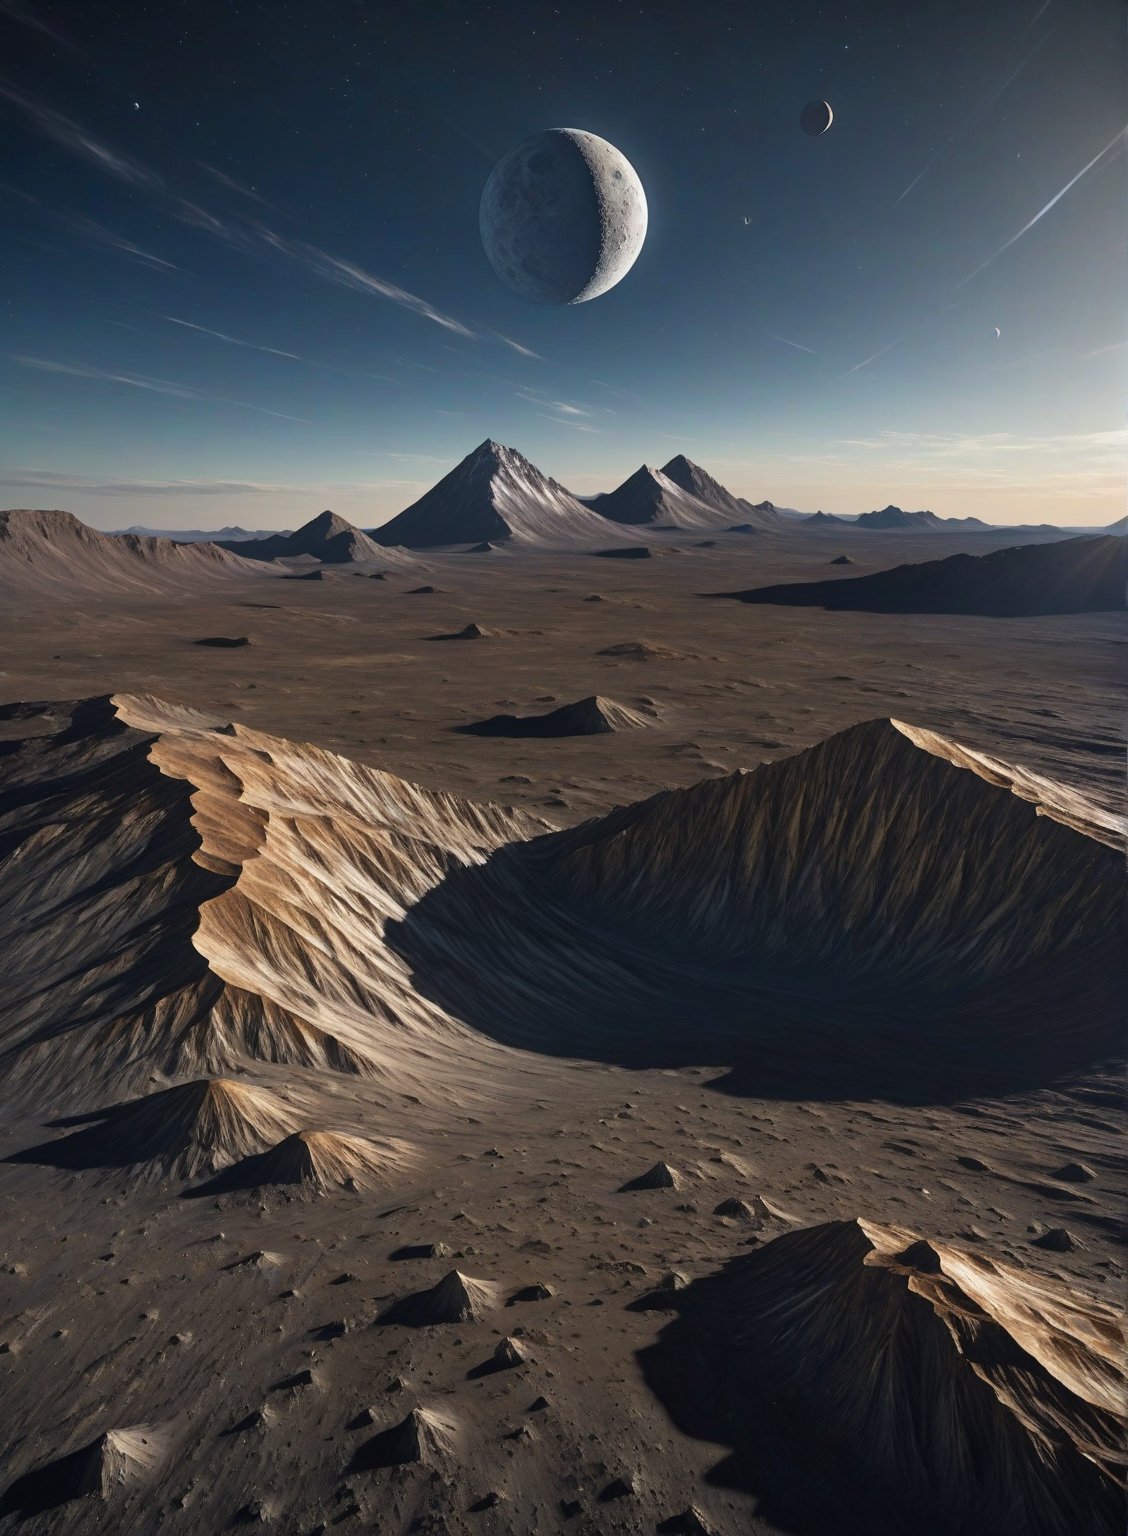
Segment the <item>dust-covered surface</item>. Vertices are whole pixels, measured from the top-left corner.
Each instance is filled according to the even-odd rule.
[[[66,601],[17,595],[0,685],[7,701],[81,701],[4,712],[4,982],[0,1312],[1,1530],[225,1530],[695,1532],[844,1531],[1117,1530],[1124,1164],[1117,1035],[1120,966],[1123,616],[1017,619],[836,613],[705,601],[699,593],[821,578],[848,538],[835,529],[774,536],[652,537],[653,560],[613,562],[516,550],[438,554],[378,582],[346,567],[310,583],[250,576],[110,597],[73,575]],[[646,719],[647,729],[514,741],[458,729],[496,714],[533,715],[596,694]],[[850,533],[851,575],[952,552],[955,534]],[[214,635],[247,635],[249,647],[199,647]],[[473,623],[474,644],[430,644]],[[881,1392],[858,1395],[877,1360]]]

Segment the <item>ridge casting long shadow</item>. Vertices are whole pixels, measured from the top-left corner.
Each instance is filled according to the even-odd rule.
[[[504,1044],[552,1056],[584,1058],[638,1069],[712,1065],[724,1070],[712,1086],[737,1095],[833,1099],[879,1097],[906,1103],[946,1103],[977,1094],[1015,1092],[1063,1080],[1116,1057],[1125,971],[1114,945],[1101,934],[988,980],[927,964],[901,966],[895,953],[883,974],[856,975],[814,964],[803,934],[794,935],[794,951],[764,955],[754,947],[719,958],[688,937],[681,949],[639,922],[619,921],[576,898],[552,873],[553,854],[577,835],[566,831],[499,850],[480,865],[455,869],[384,932],[387,945],[411,967],[413,987],[459,1021]]]

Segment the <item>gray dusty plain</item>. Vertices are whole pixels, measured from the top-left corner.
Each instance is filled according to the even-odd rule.
[[[678,1051],[565,1049],[512,1021],[557,1005],[523,992],[519,904],[456,948],[476,921],[467,906],[432,916],[447,948],[398,916],[387,973],[427,980],[425,1000],[389,1012],[363,1068],[343,1070],[242,1034],[237,1052],[147,1056],[145,1003],[136,1003],[130,1049],[104,1067],[76,1044],[73,1018],[16,1065],[17,1091],[0,1099],[0,1158],[75,1136],[75,1121],[196,1079],[217,1078],[269,1095],[254,1109],[228,1093],[208,1133],[229,1167],[298,1131],[332,1129],[338,1140],[289,1150],[313,1173],[301,1184],[264,1174],[207,1188],[205,1171],[169,1171],[128,1117],[70,1160],[0,1162],[0,1532],[347,1532],[818,1533],[902,1531],[915,1496],[863,1467],[850,1487],[833,1472],[841,1427],[819,1417],[807,1388],[774,1385],[766,1361],[748,1366],[745,1406],[710,1404],[709,1350],[728,1314],[719,1275],[816,1224],[874,1223],[873,1260],[932,1243],[920,1274],[959,1272],[950,1251],[983,1255],[978,1279],[959,1282],[990,1315],[1017,1272],[1046,1318],[1043,1285],[1108,1323],[1124,1297],[1124,1120],[1115,1065],[1096,1047],[1051,1072],[1023,1071],[1021,1028],[1005,1035],[1017,1068],[986,1088],[844,1076],[840,1093],[815,1063],[761,1089],[746,1054],[737,1082],[710,1032],[709,994],[673,993],[681,1024],[654,1002],[655,1037],[681,1033]],[[657,794],[788,758],[862,722],[892,718],[1067,786],[1105,813],[1121,809],[1127,634],[1121,613],[1016,619],[840,613],[729,603],[702,594],[877,571],[905,560],[1002,547],[1030,535],[871,534],[850,529],[770,535],[646,536],[655,558],[638,562],[520,550],[424,553],[375,581],[366,570],[326,568],[321,582],[239,578],[173,595],[82,592],[13,599],[0,666],[0,698],[11,702],[147,696],[295,744],[307,743],[434,792],[515,809],[493,841],[571,827]],[[364,949],[361,907],[400,878],[369,848],[351,887],[332,885],[353,844],[347,827],[327,853],[310,829],[277,868],[326,892],[321,923],[287,908],[263,942],[289,981],[336,987],[335,1007],[369,1008],[382,979],[349,980],[342,954]],[[197,767],[199,742],[128,704],[121,717],[192,786],[215,881],[232,879],[241,804],[269,840],[268,745],[223,770]],[[98,986],[162,960],[95,878],[65,921],[103,956]],[[461,728],[500,714],[539,715],[596,694],[646,725],[553,739],[477,736]],[[205,935],[209,974],[246,997],[253,918],[231,905]],[[935,833],[952,856],[991,862],[990,821],[972,804]],[[477,969],[499,978],[494,1022],[458,1006]],[[773,1416],[787,1421],[771,1469],[743,1441]],[[567,922],[587,920],[572,845],[550,888],[576,895]],[[7,745],[60,730],[58,715],[4,720]],[[301,1006],[281,992],[256,1015],[259,1040]],[[30,885],[9,892],[8,934],[30,933]],[[1066,1511],[1089,1507],[1089,1448]],[[43,1467],[56,1491],[71,1479],[84,1495],[58,1503],[33,1478]],[[78,959],[53,962],[53,986],[71,986]],[[661,1163],[673,1179],[623,1190]],[[737,1311],[731,1348],[753,1347]],[[913,1054],[894,1021],[888,1050]],[[572,984],[563,927],[561,996]],[[834,1248],[810,1262],[850,1267]],[[678,1314],[683,1290],[705,1303]]]

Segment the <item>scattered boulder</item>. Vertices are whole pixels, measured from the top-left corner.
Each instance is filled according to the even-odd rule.
[[[420,1260],[445,1257],[449,1256],[450,1250],[441,1242],[436,1243],[412,1244],[399,1246],[389,1254],[389,1260],[398,1261]]]
[[[689,1282],[685,1275],[676,1271],[670,1271],[660,1277],[657,1285],[650,1291],[630,1303],[627,1310],[640,1312],[661,1311],[673,1311],[677,1309],[677,1295],[686,1289]]]
[[[847,555],[841,555],[831,560],[829,564],[836,566],[840,566],[851,565],[855,563],[852,558]]]
[[[506,1305],[510,1306],[520,1303],[541,1301],[549,1299],[555,1294],[552,1287],[543,1282],[535,1282],[517,1290],[509,1296]]]
[[[663,1161],[656,1163],[644,1173],[620,1186],[620,1192],[665,1188],[676,1188],[680,1186],[680,1176]]]
[[[1070,1162],[1057,1169],[1051,1176],[1060,1181],[1078,1183],[1092,1182],[1097,1178],[1096,1173],[1088,1166],[1079,1162]]]
[[[1075,1237],[1064,1227],[1050,1228],[1044,1233],[1032,1239],[1033,1246],[1049,1251],[1062,1253],[1075,1251],[1080,1245]]]
[[[501,1340],[490,1358],[467,1372],[468,1379],[475,1379],[518,1367],[527,1361],[527,1355],[519,1341],[511,1337],[506,1337]]]
[[[618,643],[601,649],[595,654],[619,659],[640,660],[676,660],[687,659],[684,654],[665,646],[644,641],[639,641]]]
[[[715,1536],[714,1528],[708,1524],[696,1507],[691,1506],[684,1511],[662,1522],[657,1528],[660,1536]]]
[[[463,640],[469,639],[497,637],[499,632],[473,622],[466,625],[463,629],[453,632],[439,634],[429,637],[433,641]]]

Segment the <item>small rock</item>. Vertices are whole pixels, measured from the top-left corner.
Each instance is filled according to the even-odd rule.
[[[1096,1173],[1085,1164],[1078,1162],[1070,1162],[1055,1171],[1051,1176],[1060,1181],[1081,1183],[1090,1182],[1096,1179]]]
[[[1040,1236],[1032,1239],[1033,1246],[1055,1252],[1069,1252],[1074,1251],[1080,1246],[1078,1242],[1068,1230],[1062,1227],[1050,1229]]]
[[[519,1289],[510,1295],[507,1301],[507,1307],[518,1303],[542,1301],[549,1299],[555,1294],[550,1286],[542,1282],[536,1282]]]

